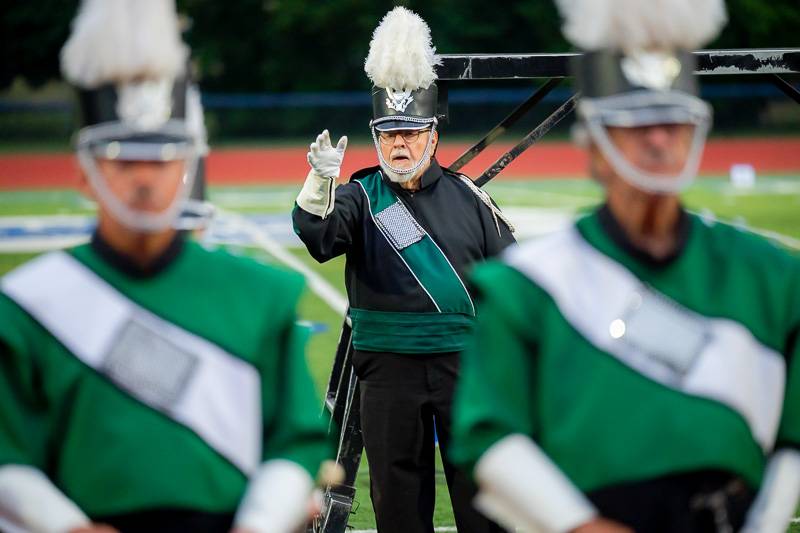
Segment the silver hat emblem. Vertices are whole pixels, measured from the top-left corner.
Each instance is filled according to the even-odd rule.
[[[387,87],[386,92],[388,96],[386,99],[386,104],[389,109],[392,109],[400,113],[404,112],[407,107],[414,99],[411,95],[412,90],[396,90]]]
[[[621,61],[622,72],[631,84],[656,90],[666,90],[670,88],[681,71],[681,63],[673,54],[660,52],[641,52],[626,56]]]
[[[143,131],[154,130],[160,127],[170,118],[172,111],[172,81],[167,79],[161,79],[122,84],[117,87],[118,97],[116,111],[121,120],[135,130]]]

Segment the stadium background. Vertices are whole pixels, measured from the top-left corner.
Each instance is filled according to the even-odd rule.
[[[311,369],[322,395],[336,342],[344,299],[342,258],[317,265],[293,237],[288,213],[306,172],[305,147],[323,127],[352,139],[345,158],[344,174],[375,162],[367,125],[370,114],[368,83],[361,69],[373,26],[395,2],[348,0],[334,2],[239,0],[233,2],[179,1],[202,90],[212,151],[207,161],[211,200],[220,208],[221,217],[204,238],[210,243],[307,273],[312,287],[302,304],[301,315],[315,331],[308,352]],[[49,0],[6,6],[0,26],[0,146],[0,274],[44,250],[80,242],[91,232],[93,206],[74,190],[79,175],[68,145],[75,121],[71,91],[58,79],[57,57],[78,1]],[[800,253],[800,107],[759,76],[703,77],[702,92],[715,108],[715,126],[701,168],[701,177],[685,196],[686,207],[707,216],[756,231]],[[570,117],[486,187],[518,226],[523,239],[555,229],[596,204],[601,190],[584,176],[585,157],[569,144]],[[474,0],[438,0],[434,2],[402,2],[429,20],[439,53],[559,52],[569,50],[560,35],[555,9],[550,1],[509,2],[488,10],[485,2]],[[450,120],[444,127],[439,159],[447,165],[533,91],[534,82],[454,83],[450,93]],[[710,48],[800,47],[800,6],[796,0],[729,0],[730,25]],[[568,81],[548,96],[541,106],[465,169],[476,176],[570,94]],[[375,528],[368,493],[368,469],[364,463],[359,478],[358,506],[351,522],[356,529]],[[436,522],[445,531],[454,524],[440,470]],[[800,533],[800,520],[791,529]],[[797,87],[800,78],[789,78]]]

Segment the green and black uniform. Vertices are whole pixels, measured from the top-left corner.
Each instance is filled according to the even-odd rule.
[[[265,459],[282,458],[297,462],[313,476],[330,451],[323,419],[303,355],[307,332],[295,324],[295,308],[303,287],[302,277],[177,238],[160,259],[144,272],[97,237],[89,245],[41,256],[3,277],[0,298],[0,464],[30,465],[39,469],[92,519],[109,523],[124,531],[228,531],[250,475]]]
[[[295,207],[293,214],[295,229],[313,257],[321,262],[346,254],[345,279],[353,327],[354,363],[361,385],[361,411],[364,441],[370,465],[372,499],[380,532],[420,533],[429,531],[433,513],[434,457],[433,417],[441,446],[446,447],[449,440],[452,392],[457,371],[457,354],[464,346],[474,319],[474,304],[464,282],[472,264],[495,255],[514,241],[507,225],[494,217],[491,209],[457,176],[433,161],[421,177],[420,189],[412,193],[385,178],[377,167],[362,170],[336,189],[334,209],[325,219]],[[469,483],[447,463],[446,472],[459,528],[479,533],[489,526],[471,510]]]
[[[476,269],[473,282],[480,294],[477,332],[463,359],[463,379],[457,394],[453,460],[469,468],[496,442],[509,434],[528,434],[605,515],[645,531],[703,531],[687,508],[702,504],[696,493],[723,491],[730,501],[739,501],[736,524],[760,484],[767,456],[777,447],[800,447],[800,260],[750,233],[681,213],[679,249],[673,256],[657,262],[631,246],[607,206],[562,232],[508,250],[501,260]]]

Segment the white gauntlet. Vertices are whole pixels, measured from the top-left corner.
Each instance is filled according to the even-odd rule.
[[[311,168],[303,187],[296,200],[297,206],[310,213],[325,218],[333,211],[334,203],[334,193],[347,143],[346,135],[340,138],[335,149],[331,144],[329,133],[326,128],[310,146],[307,158]]]
[[[480,490],[474,504],[479,510],[511,531],[520,531],[528,533],[561,533],[569,531],[597,517],[597,511],[589,501],[529,437],[519,434],[514,434],[503,438],[487,449],[476,464],[474,472]]]
[[[309,173],[303,186],[296,200],[297,205],[305,211],[325,219],[333,210],[334,206],[336,182],[335,178],[324,178],[317,175],[312,168]]]
[[[294,531],[308,519],[313,487],[313,480],[303,467],[291,461],[283,459],[276,459],[265,462],[251,479],[244,498],[237,511],[234,522],[234,526],[258,533],[289,533]]]
[[[768,463],[762,486],[755,500],[748,513],[742,533],[782,533],[786,531],[797,507],[800,502],[800,451],[788,449],[783,449],[774,453]]]
[[[19,465],[5,465],[0,468],[0,517],[4,517],[11,521],[11,525],[29,533],[62,533],[75,528],[89,526],[90,522],[87,516],[70,500],[39,470],[31,466]]]

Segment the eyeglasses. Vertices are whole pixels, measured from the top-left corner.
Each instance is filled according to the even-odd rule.
[[[409,130],[391,131],[379,132],[379,139],[382,144],[392,144],[398,135],[402,137],[405,143],[410,144],[415,143],[418,139],[421,133],[431,131],[428,129],[424,129],[420,130]]]

